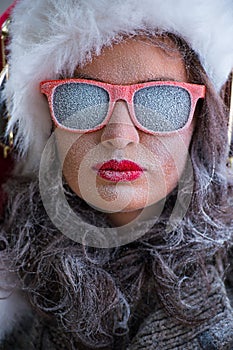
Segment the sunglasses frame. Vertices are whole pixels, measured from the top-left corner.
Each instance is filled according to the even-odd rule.
[[[40,89],[41,93],[47,96],[51,115],[51,117],[56,127],[75,133],[88,133],[96,131],[106,126],[110,119],[116,102],[122,100],[126,102],[131,120],[138,129],[146,133],[154,135],[168,135],[185,130],[191,124],[197,102],[200,98],[204,98],[206,89],[204,85],[193,84],[184,82],[168,81],[155,81],[135,84],[127,85],[119,85],[106,83],[93,80],[69,78],[70,79],[56,80],[48,80],[40,82]],[[182,128],[175,130],[163,132],[164,131],[158,131],[154,132],[143,127],[137,120],[134,109],[133,99],[136,92],[141,89],[153,86],[160,86],[162,85],[177,86],[186,90],[189,94],[191,102],[191,106],[188,120]],[[91,129],[74,129],[63,126],[57,120],[54,114],[53,105],[53,96],[57,87],[64,84],[69,84],[71,83],[82,83],[97,86],[105,90],[109,96],[109,104],[108,111],[102,123]]]

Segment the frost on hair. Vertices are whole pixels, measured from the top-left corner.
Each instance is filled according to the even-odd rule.
[[[183,323],[194,324],[202,322],[198,315],[200,304],[197,308],[183,303],[183,297],[191,288],[195,288],[196,279],[203,281],[203,285],[208,285],[207,274],[208,263],[218,266],[216,257],[225,258],[226,249],[232,238],[232,209],[227,201],[227,180],[225,176],[225,164],[227,153],[227,112],[222,102],[213,89],[196,56],[180,39],[173,37],[183,53],[189,81],[206,85],[207,89],[206,99],[197,109],[195,116],[195,129],[190,148],[190,152],[194,174],[194,187],[191,203],[185,217],[172,232],[167,233],[165,228],[174,204],[176,191],[169,196],[159,222],[142,237],[136,241],[125,246],[113,249],[88,248],[72,241],[63,235],[55,228],[45,212],[36,180],[19,178],[11,179],[6,188],[9,198],[9,207],[0,234],[2,244],[0,280],[2,288],[13,288],[2,277],[10,273],[16,273],[18,277],[18,287],[25,291],[36,310],[56,319],[60,327],[81,343],[94,348],[103,347],[113,343],[114,336],[126,334],[129,326],[132,337],[137,330],[137,326],[150,311],[142,301],[147,295],[149,304],[162,303],[168,314]],[[104,214],[98,213],[66,188],[66,195],[73,210],[79,214],[81,222],[88,215],[97,227],[105,222]],[[58,189],[56,174],[51,175],[54,154],[51,154],[51,167],[48,171],[55,203]],[[208,303],[208,289],[204,289],[202,303]]]

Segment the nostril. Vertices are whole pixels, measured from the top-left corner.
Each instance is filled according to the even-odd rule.
[[[102,132],[101,139],[102,144],[109,147],[109,146],[117,148],[124,148],[129,145],[138,144],[140,140],[139,138],[139,134],[137,128],[133,125],[126,124],[120,123],[111,123],[106,125]]]
[[[122,149],[128,146],[131,146],[135,143],[132,140],[123,138],[122,137],[120,138],[114,138],[103,141],[102,142],[103,145],[108,148]]]

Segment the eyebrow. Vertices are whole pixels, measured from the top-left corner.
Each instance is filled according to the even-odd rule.
[[[141,80],[137,81],[137,84],[150,82],[163,81],[177,81],[172,77],[158,77],[154,78],[150,78],[143,80]],[[87,74],[83,73],[78,73],[74,72],[74,74],[73,78],[78,79],[83,79],[97,81],[104,82],[101,80],[99,80],[92,77]],[[122,85],[126,85],[128,84],[124,84]],[[133,83],[131,84],[136,84],[134,83]],[[117,83],[116,85],[118,85]]]

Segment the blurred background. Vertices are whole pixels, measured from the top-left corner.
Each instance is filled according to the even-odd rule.
[[[0,0],[0,15],[5,11],[7,7],[11,5],[13,2],[13,0]]]

